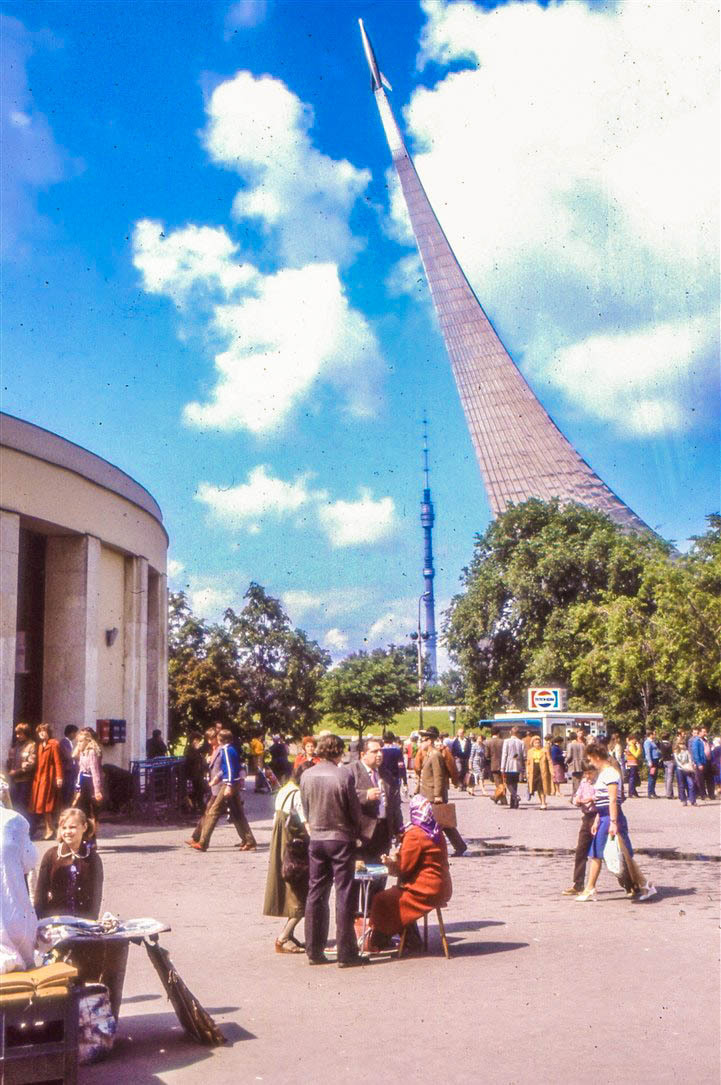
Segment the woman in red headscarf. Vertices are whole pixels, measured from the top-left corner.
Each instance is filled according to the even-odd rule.
[[[432,802],[417,794],[410,801],[410,823],[405,827],[399,853],[396,862],[384,857],[390,873],[398,875],[400,884],[377,893],[373,898],[370,917],[371,934],[367,948],[374,950],[381,949],[391,935],[398,934],[410,924],[406,943],[411,948],[420,944],[420,936],[414,922],[435,907],[443,906],[451,899],[452,886],[445,838],[434,817]]]

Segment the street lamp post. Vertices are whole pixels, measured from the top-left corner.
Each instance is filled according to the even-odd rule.
[[[426,599],[429,593],[425,592],[418,597],[417,622],[417,627],[416,632],[410,634],[411,639],[416,642],[417,656],[418,708],[419,706],[419,729],[423,730],[423,694],[424,690],[423,669],[423,658],[422,641],[428,639],[428,633],[422,633],[421,628],[421,605],[424,599]]]

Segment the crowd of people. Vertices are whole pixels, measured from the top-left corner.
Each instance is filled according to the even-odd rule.
[[[33,729],[25,723],[18,723],[14,730],[14,739],[6,764],[10,804],[28,820],[31,839],[42,829],[44,840],[54,838],[58,813],[68,805],[79,808],[95,821],[103,799],[102,754],[94,729],[67,725],[60,740],[54,738],[51,726],[43,721]]]
[[[411,951],[421,944],[415,920],[450,899],[452,891],[448,843],[455,858],[467,854],[467,846],[456,826],[451,787],[472,796],[490,789],[492,802],[518,810],[523,797],[545,811],[552,797],[569,798],[560,788],[569,783],[570,801],[581,814],[572,883],[563,893],[583,903],[595,899],[597,882],[604,860],[629,897],[648,901],[657,891],[635,861],[623,803],[640,796],[644,776],[646,798],[655,799],[663,776],[665,796],[690,806],[714,798],[720,784],[721,740],[702,727],[662,736],[653,730],[624,740],[615,732],[606,747],[580,730],[564,739],[511,728],[507,733],[468,734],[462,725],[453,738],[430,725],[404,741],[391,734],[346,742],[330,732],[304,737],[295,745],[274,734],[267,748],[259,737],[244,745],[220,723],[189,736],[185,752],[188,798],[199,817],[187,845],[199,852],[207,851],[219,819],[226,814],[236,829],[240,851],[253,852],[258,844],[244,812],[245,778],[255,775],[255,790],[274,792],[274,814],[263,913],[284,920],[275,940],[276,953],[305,953],[311,966],[327,963],[330,891],[335,886],[337,963],[342,967],[357,966],[368,952],[386,950],[400,934]],[[34,898],[20,907],[5,905],[11,928],[16,919],[21,946],[23,922],[58,913],[97,918],[104,876],[95,841],[98,812],[103,799],[102,753],[93,729],[68,727],[59,741],[44,722],[33,730],[18,723],[7,766],[8,809],[3,808],[3,859],[14,854],[26,874],[38,864],[32,834],[54,841],[43,856],[34,879]],[[148,739],[148,753],[163,758],[168,751],[159,730]],[[367,925],[362,915],[358,871],[368,871]],[[410,800],[409,818],[404,825],[401,800]],[[305,920],[304,943],[296,937],[301,920]],[[15,951],[3,945],[6,964]],[[3,897],[16,892],[3,882]]]
[[[549,797],[561,795],[561,785],[569,780],[574,795],[584,774],[587,738],[582,728],[565,739],[560,736],[547,736],[543,741],[538,733],[515,726],[504,738],[500,727],[492,728],[490,736],[475,734],[466,737],[464,727],[459,729],[454,739],[441,733],[440,744],[447,750],[446,763],[454,762],[453,782],[462,790],[474,795],[477,787],[485,795],[487,783],[493,786],[492,798],[495,803],[517,809],[520,805],[519,786],[527,784],[526,798],[529,803],[537,795],[540,809],[547,809]],[[646,798],[658,799],[657,786],[663,776],[665,798],[673,799],[676,792],[683,806],[714,799],[721,784],[721,736],[710,737],[706,726],[660,734],[655,730],[632,735],[625,740],[616,731],[610,735],[608,747],[619,768],[630,798],[640,798],[642,772],[646,774]]]

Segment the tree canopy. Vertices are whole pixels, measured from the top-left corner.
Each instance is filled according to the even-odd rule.
[[[415,665],[415,653],[399,647],[391,646],[387,649],[378,649],[369,653],[362,651],[351,654],[325,675],[322,690],[322,710],[341,727],[355,729],[361,737],[365,730],[373,728],[382,731],[391,723],[395,715],[412,703],[417,693]]]
[[[229,607],[220,623],[209,624],[193,615],[184,593],[171,593],[169,632],[169,696],[171,736],[176,737],[192,728],[203,728],[218,720],[244,738],[275,731],[298,738],[314,726],[319,716],[318,706],[320,682],[330,662],[330,655],[301,630],[293,628],[279,601],[268,595],[260,585],[251,583],[245,595],[245,605],[238,615]]]
[[[721,706],[721,520],[710,516],[708,533],[695,541],[688,555],[680,555],[655,535],[625,533],[602,514],[582,507],[533,500],[511,508],[477,538],[473,560],[463,577],[465,591],[454,599],[444,628],[449,648],[467,680],[470,703],[484,716],[523,702],[528,685],[563,685],[570,690],[569,706],[602,711],[619,727],[671,723],[690,716],[708,721]]]

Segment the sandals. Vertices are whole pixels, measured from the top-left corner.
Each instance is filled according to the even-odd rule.
[[[276,939],[275,944],[275,952],[281,954],[288,953],[297,954],[305,951],[293,937],[284,942]]]

